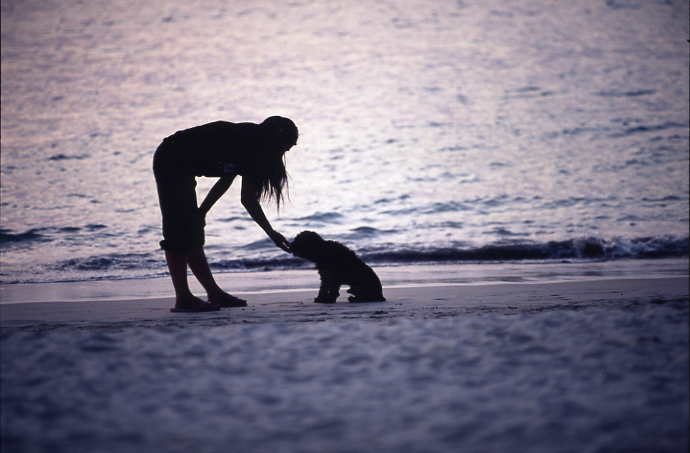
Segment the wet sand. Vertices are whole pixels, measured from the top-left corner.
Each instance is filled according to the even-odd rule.
[[[316,290],[243,291],[251,307],[199,314],[170,314],[171,298],[20,303],[0,305],[2,380],[2,447],[8,451],[200,451],[352,452],[359,451],[396,452],[516,451],[551,452],[645,451],[666,452],[687,451],[688,437],[688,278],[612,279],[564,282],[469,285],[437,282],[385,288],[386,303],[320,305],[311,302]]]
[[[88,326],[90,322],[103,327],[110,323],[135,326],[175,324],[187,322],[218,325],[238,323],[296,322],[350,319],[437,318],[459,316],[464,313],[530,311],[557,307],[574,308],[622,302],[641,302],[659,300],[674,300],[688,298],[688,279],[684,277],[644,279],[607,279],[544,283],[510,283],[475,285],[449,284],[429,279],[426,283],[415,283],[408,286],[400,284],[385,288],[386,303],[349,304],[346,299],[347,294],[342,290],[338,303],[331,305],[312,303],[318,288],[307,289],[291,288],[282,289],[234,292],[239,296],[249,300],[250,307],[237,309],[224,309],[219,312],[184,314],[168,312],[174,303],[172,297],[159,297],[81,301],[60,301],[25,303],[7,303],[0,305],[0,325],[5,328],[10,327],[62,326],[77,325]],[[302,284],[317,284],[314,280],[305,280]],[[253,274],[243,274],[251,280]]]

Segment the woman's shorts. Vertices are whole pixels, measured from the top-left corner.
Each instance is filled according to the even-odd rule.
[[[195,188],[196,184],[195,177],[184,173],[185,169],[180,167],[175,149],[163,142],[154,153],[153,169],[157,186],[160,207],[162,215],[162,230],[164,239],[159,243],[164,250],[184,252],[204,246],[204,235],[203,220],[198,207]]]

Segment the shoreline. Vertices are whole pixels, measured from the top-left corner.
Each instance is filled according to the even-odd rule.
[[[454,317],[476,313],[515,313],[558,308],[577,309],[585,307],[604,307],[612,304],[667,303],[688,303],[688,277],[633,278],[540,283],[509,283],[478,285],[443,284],[435,285],[413,285],[384,288],[387,302],[364,303],[348,303],[343,292],[336,304],[317,304],[312,302],[317,293],[316,289],[300,289],[253,292],[247,308],[223,309],[216,312],[179,314],[168,311],[174,303],[173,297],[135,298],[114,300],[60,301],[6,304],[0,305],[0,328],[5,329],[42,329],[60,327],[96,328],[107,327],[161,327],[193,324],[211,326],[234,324],[313,322],[329,320],[365,320],[420,319]]]
[[[384,289],[435,286],[478,286],[519,283],[536,284],[596,280],[683,277],[688,277],[688,258],[665,258],[650,260],[622,260],[598,262],[557,262],[543,263],[523,262],[468,264],[447,263],[423,264],[406,264],[374,267],[382,282]],[[168,276],[147,278],[113,279],[55,282],[0,284],[0,305],[23,303],[99,301],[131,299],[145,300],[172,296],[172,289]],[[233,294],[250,295],[314,290],[319,288],[319,278],[315,269],[221,272],[215,274],[218,283]],[[190,275],[189,281],[192,292],[203,295],[203,290],[194,277]]]

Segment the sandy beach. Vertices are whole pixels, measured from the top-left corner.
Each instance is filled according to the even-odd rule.
[[[441,282],[430,277],[430,281],[384,288],[388,302],[363,304],[314,305],[315,288],[270,289],[241,292],[250,300],[250,307],[203,314],[170,314],[171,297],[85,301],[0,304],[2,360],[2,447],[8,451],[202,451],[350,452],[363,451],[392,452],[519,451],[560,452],[646,451],[663,452],[686,451],[688,440],[688,277],[597,279],[543,283],[462,284]],[[293,285],[310,284],[292,275]]]
[[[218,325],[246,323],[301,322],[355,319],[387,319],[404,318],[417,319],[455,317],[468,313],[500,312],[505,313],[565,308],[574,309],[591,306],[599,307],[623,303],[643,303],[653,301],[681,301],[688,297],[688,278],[618,279],[595,279],[566,282],[532,283],[508,283],[476,285],[441,282],[428,275],[428,281],[386,286],[387,303],[350,304],[346,299],[347,294],[342,289],[338,304],[332,305],[316,304],[312,302],[317,290],[318,278],[313,271],[287,271],[288,278],[281,278],[280,272],[270,273],[276,281],[288,281],[285,288],[234,292],[250,301],[250,306],[246,308],[199,314],[180,314],[168,312],[174,303],[172,296],[118,299],[76,301],[72,300],[28,303],[6,303],[0,305],[0,324],[4,330],[71,327],[81,326],[126,327],[189,324]],[[262,274],[239,274],[231,277],[251,280],[262,280]],[[289,276],[302,275],[305,280],[289,282]],[[311,289],[290,287],[295,286],[314,284]],[[168,285],[167,279],[159,279],[156,283]],[[71,286],[81,287],[86,284],[80,282]]]

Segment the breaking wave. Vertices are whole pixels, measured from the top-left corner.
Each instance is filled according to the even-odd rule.
[[[404,248],[392,246],[389,250],[382,246],[372,247],[357,247],[356,241],[345,241],[366,263],[376,266],[415,264],[454,263],[499,263],[524,261],[559,262],[570,260],[581,261],[603,261],[623,259],[647,259],[688,257],[689,237],[661,236],[657,237],[623,238],[607,239],[592,237],[546,242],[532,242],[517,238],[497,242],[477,247],[466,246],[428,247],[421,244]],[[20,280],[4,279],[8,275],[0,273],[0,283],[13,283],[101,280],[162,276],[167,273],[165,262],[161,254],[157,251],[149,253],[118,253],[72,258],[36,267],[34,276]],[[284,254],[271,246],[259,247],[255,245],[244,249],[247,254],[230,259],[210,259],[210,267],[216,271],[225,272],[258,271],[310,268],[314,265],[306,260]],[[37,233],[30,231],[9,237],[10,241],[41,240]],[[44,276],[46,271],[53,277],[46,280]]]
[[[455,248],[401,249],[388,251],[378,250],[361,250],[361,256],[365,261],[375,263],[449,262],[465,262],[540,260],[586,259],[597,260],[657,258],[683,257],[688,255],[688,237],[681,238],[669,236],[664,237],[618,238],[610,240],[594,237],[539,243],[511,241],[491,244],[475,248]]]
[[[46,241],[47,239],[45,236],[39,233],[40,229],[31,229],[20,233],[16,233],[11,230],[7,229],[0,229],[0,246],[7,246],[13,244],[31,241]]]

